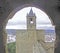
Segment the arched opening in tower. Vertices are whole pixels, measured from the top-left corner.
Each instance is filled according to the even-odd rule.
[[[31,41],[34,39],[34,40],[36,40],[36,44],[35,43],[33,43],[33,48],[35,47],[35,50],[33,49],[34,50],[33,52],[36,52],[35,50],[37,50],[37,48],[36,47],[38,47],[39,51],[41,48],[39,48],[39,46],[41,47],[42,46],[43,49],[42,50],[46,52],[49,52],[49,51],[46,51],[44,49],[47,49],[48,50],[48,49],[51,49],[51,50],[54,49],[54,45],[53,45],[55,40],[55,28],[54,28],[55,26],[53,26],[52,20],[49,19],[48,15],[44,12],[43,11],[35,7],[27,7],[20,10],[18,12],[17,11],[15,15],[12,17],[12,19],[9,19],[9,21],[8,21],[7,26],[6,26],[7,34],[9,35],[7,36],[8,52],[12,52],[12,50],[15,52],[16,51],[16,49],[19,49],[19,50],[17,50],[18,51],[17,53],[20,52],[20,49],[22,49],[22,48],[20,48],[20,46],[22,47],[22,45],[24,46],[25,43],[25,46],[26,46],[27,42],[30,42],[32,44],[32,42],[30,42]],[[30,38],[30,41],[26,40]],[[23,43],[21,43],[21,41],[24,42],[24,44]],[[33,39],[31,39],[31,37],[33,37]],[[30,33],[31,37],[29,36]],[[13,47],[14,49],[11,49]],[[34,34],[35,36],[33,36]],[[26,41],[26,43],[24,41]],[[37,44],[37,42],[39,43]],[[22,44],[20,45],[20,43]],[[49,48],[52,47],[52,48]],[[36,37],[34,38],[34,37]],[[35,38],[37,38],[35,39]],[[47,46],[47,45],[49,45]],[[10,46],[12,46],[10,47]],[[48,47],[48,46],[50,46]],[[24,49],[23,50],[24,51]],[[28,37],[28,38],[27,37]],[[33,41],[34,42],[34,41]],[[34,45],[35,45],[35,46]],[[51,45],[52,45],[52,46]],[[19,47],[19,48],[18,47]],[[26,47],[25,47],[26,48]],[[22,52],[22,51],[21,51]],[[39,52],[40,52],[40,51]]]

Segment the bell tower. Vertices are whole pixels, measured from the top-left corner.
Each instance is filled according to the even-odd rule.
[[[31,29],[29,30],[33,29],[36,29],[36,18],[35,13],[33,13],[32,7],[30,11],[28,15],[27,13],[27,29]]]

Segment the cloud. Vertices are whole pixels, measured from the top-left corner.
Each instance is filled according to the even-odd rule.
[[[31,7],[29,7],[22,9],[22,10],[17,12],[13,17],[13,18],[8,21],[7,25],[8,29],[9,27],[13,27],[13,25],[15,29],[15,25],[17,29],[17,25],[19,29],[19,25],[25,27],[27,25],[26,21],[27,23],[27,19],[26,16],[28,12],[29,14],[29,12],[31,8]],[[34,14],[35,13],[37,18],[36,19],[36,25],[38,26],[43,25],[47,26],[45,25],[52,25],[50,20],[48,16],[45,14],[47,13],[45,13],[39,9],[34,7],[32,7]]]

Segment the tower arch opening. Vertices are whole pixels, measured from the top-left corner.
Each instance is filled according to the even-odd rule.
[[[34,27],[36,27],[36,29],[40,30],[40,29],[45,29],[46,30],[46,29],[50,29],[53,28],[54,29],[53,27],[55,26],[52,27],[53,24],[49,18],[46,13],[45,13],[39,9],[34,7],[32,7],[32,10],[33,10],[33,15],[30,9],[31,9],[31,7],[24,8],[25,10],[22,9],[22,11],[17,11],[17,13],[13,16],[12,20],[11,19],[8,22],[7,26],[6,26],[6,29],[25,29],[26,30],[27,29],[27,25],[28,25],[28,28],[32,29],[31,28],[34,28],[35,29]],[[33,18],[30,18],[32,14]],[[31,12],[31,14],[29,15],[29,12]],[[30,17],[28,19],[26,17]],[[31,21],[29,25],[29,21]],[[22,12],[22,11],[25,11],[25,12]],[[26,16],[26,15],[29,15],[29,16]],[[23,25],[20,25],[20,24],[23,24]],[[38,41],[39,41],[39,38],[38,38]],[[26,9],[28,9],[27,11]],[[28,20],[30,18],[30,20]],[[51,41],[50,39],[49,41]],[[25,19],[24,16],[25,16]],[[51,28],[48,28],[51,27]],[[49,35],[49,34],[46,34]],[[49,37],[52,38],[52,37]],[[36,11],[34,12],[34,11]],[[23,13],[21,14],[21,13]],[[24,14],[22,15],[22,14]],[[35,15],[37,15],[35,16]],[[36,17],[38,17],[36,18]],[[16,19],[14,20],[14,19]],[[30,25],[30,24],[32,24]],[[35,24],[33,25],[33,24]],[[22,27],[20,28],[20,27]],[[44,27],[46,27],[44,28]],[[39,35],[38,36],[39,37]],[[46,39],[48,41],[47,39]],[[37,9],[37,10],[36,9]],[[28,13],[28,14],[27,14]],[[17,16],[16,16],[17,15]],[[18,18],[18,19],[17,19]],[[35,25],[36,24],[36,25]],[[47,33],[47,32],[46,32]],[[50,33],[50,32],[49,32]],[[48,37],[48,36],[47,37]],[[46,48],[46,47],[45,48]]]

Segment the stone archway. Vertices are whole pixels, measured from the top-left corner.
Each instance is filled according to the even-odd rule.
[[[58,6],[57,2],[58,4],[58,0],[45,0],[47,1],[43,0],[26,0],[28,1],[22,0],[5,0],[7,1],[1,0],[0,5],[1,3],[0,8],[0,40],[1,38],[0,43],[0,53],[7,53],[5,52],[5,48],[6,44],[5,46],[6,41],[4,40],[6,40],[5,36],[6,38],[5,33],[6,35],[5,31],[5,27],[7,22],[10,18],[8,17],[11,12],[19,6],[21,6],[20,10],[21,9],[23,8],[22,5],[25,6],[25,7],[30,5],[30,6],[34,6],[40,9],[41,9],[47,13],[51,18],[53,22],[53,23],[56,27],[55,30],[56,28],[56,33],[57,37],[56,35],[56,40],[55,53],[60,53],[60,46],[59,48],[60,40],[59,42],[60,38],[60,35],[59,37],[60,33],[60,12]],[[12,15],[14,14],[13,12]],[[26,6],[25,5],[26,3]],[[10,14],[10,16],[11,16],[11,15]]]
[[[8,18],[12,18],[14,14],[23,8],[24,8],[25,6],[22,7],[22,8],[20,6],[18,8],[14,9],[14,11],[13,12],[11,12],[11,14],[8,16]],[[29,7],[30,5],[28,5]],[[52,22],[53,25],[53,22]],[[50,19],[52,19],[50,18]],[[27,6],[26,6],[27,7]],[[32,7],[32,6],[31,7]],[[52,20],[51,20],[52,21]]]

